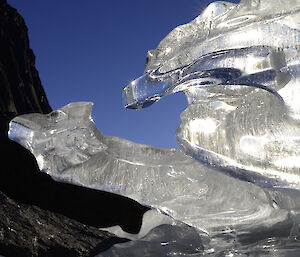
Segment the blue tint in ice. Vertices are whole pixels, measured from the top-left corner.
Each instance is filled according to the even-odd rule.
[[[120,194],[136,200],[143,204],[148,205],[161,210],[177,220],[182,221],[192,226],[208,232],[221,230],[228,225],[233,227],[243,225],[249,230],[256,227],[261,222],[265,222],[267,217],[269,223],[277,223],[286,219],[287,212],[273,208],[270,196],[257,186],[234,179],[218,172],[214,169],[203,165],[175,149],[166,149],[134,143],[121,138],[106,136],[99,132],[91,118],[90,114],[92,103],[85,102],[69,104],[47,115],[41,114],[28,114],[19,116],[13,119],[10,125],[9,137],[31,150],[37,160],[40,170],[49,174],[55,179]],[[31,133],[22,133],[25,131],[31,131]]]
[[[122,237],[134,238],[134,242],[114,247],[103,256],[121,256],[126,252],[131,256],[139,256],[138,247],[145,247],[145,251],[149,251],[150,256],[160,256],[156,254],[176,253],[201,254],[211,251],[217,252],[230,249],[233,243],[240,247],[244,247],[246,243],[259,233],[264,240],[276,230],[274,236],[282,235],[277,230],[283,229],[285,234],[292,232],[299,208],[297,191],[288,192],[284,191],[263,189],[254,184],[245,182],[228,176],[211,167],[202,164],[185,155],[176,149],[165,149],[134,143],[121,138],[106,136],[99,132],[90,116],[92,103],[82,102],[69,104],[47,115],[41,114],[28,114],[19,116],[13,119],[10,125],[9,137],[30,150],[35,156],[41,171],[49,174],[57,180],[120,194],[128,197],[155,208],[145,215],[141,231],[138,235],[130,235],[123,232],[119,227],[109,228],[108,230]]]
[[[177,131],[177,140],[184,153],[174,149],[165,149],[133,143],[121,138],[105,136],[98,131],[90,116],[92,104],[86,102],[72,103],[47,115],[37,114],[22,115],[12,120],[9,136],[30,150],[35,156],[41,171],[46,172],[55,179],[120,194],[134,199],[154,208],[145,214],[141,231],[138,235],[128,235],[118,227],[109,228],[113,233],[133,239],[133,241],[113,247],[99,256],[239,256],[295,256],[299,255],[300,195],[300,103],[299,58],[300,0],[242,0],[239,5],[225,2],[215,2],[208,6],[200,16],[190,23],[176,28],[158,45],[157,49],[148,52],[148,61],[144,75],[132,82],[123,90],[124,107],[136,109],[147,107],[167,95],[181,90],[187,95],[189,106],[181,116],[182,123]]]
[[[182,150],[204,164],[246,181],[250,181],[261,186],[300,189],[300,112],[299,61],[298,50],[300,43],[299,31],[300,1],[242,1],[239,5],[223,2],[212,3],[202,14],[190,23],[176,28],[159,44],[158,48],[149,52],[146,73],[125,88],[123,94],[124,105],[128,108],[142,108],[166,95],[181,91],[186,94],[189,105],[181,116],[182,123],[177,132],[177,140]]]

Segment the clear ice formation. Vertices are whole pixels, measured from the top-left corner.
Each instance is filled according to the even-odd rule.
[[[91,102],[80,102],[69,104],[49,114],[27,114],[16,117],[10,123],[9,137],[31,151],[36,158],[41,171],[49,174],[56,180],[106,191],[129,197],[154,208],[145,214],[141,231],[138,235],[129,235],[123,232],[118,228],[107,229],[121,237],[126,237],[135,240],[129,243],[118,245],[96,256],[118,256],[123,257],[125,253],[129,256],[140,257],[141,249],[150,256],[156,257],[175,256],[203,256],[222,253],[226,250],[229,256],[240,247],[242,252],[246,245],[252,244],[254,240],[266,239],[273,236],[291,235],[292,241],[288,241],[288,245],[293,244],[297,235],[296,222],[300,210],[299,201],[300,193],[294,189],[291,192],[262,188],[254,184],[233,178],[197,161],[175,149],[166,149],[145,145],[137,144],[121,138],[103,135],[96,127],[90,115],[92,106]],[[262,242],[258,249],[270,249],[265,247],[274,241]]]
[[[250,181],[261,186],[300,189],[300,72],[299,57],[300,1],[264,0],[243,0],[238,4],[223,2],[214,2],[205,9],[202,14],[191,22],[176,28],[165,38],[160,43],[156,49],[148,52],[146,69],[144,75],[130,83],[124,90],[123,97],[124,107],[138,109],[151,105],[162,97],[182,90],[187,96],[189,106],[181,115],[182,123],[177,131],[177,141],[183,151],[203,163],[246,181]]]
[[[247,233],[258,228],[281,222],[287,219],[288,212],[278,207],[273,201],[268,192],[253,184],[237,180],[199,163],[176,149],[166,149],[134,143],[121,138],[106,136],[99,132],[90,116],[92,103],[88,102],[78,102],[69,104],[49,114],[27,114],[16,117],[10,123],[9,137],[31,151],[36,158],[41,171],[50,174],[54,179],[123,195],[134,199],[143,204],[159,209],[173,218],[209,233],[216,233],[227,226],[233,227],[240,227],[240,233]]]
[[[175,149],[165,149],[133,143],[124,139],[106,136],[99,132],[90,116],[92,104],[87,102],[72,103],[49,114],[29,114],[16,117],[10,124],[9,137],[30,150],[35,156],[41,171],[46,172],[55,179],[124,195],[159,210],[174,222],[156,219],[151,231],[151,219],[144,234],[137,240],[114,247],[99,256],[141,256],[141,246],[146,256],[271,256],[299,256],[300,186],[300,135],[299,126],[300,114],[299,59],[298,55],[299,41],[300,0],[242,0],[240,4],[221,2],[212,3],[191,23],[176,28],[158,45],[157,49],[148,52],[145,74],[124,88],[123,99],[125,107],[137,109],[149,106],[164,96],[180,91],[186,94],[189,105],[181,116],[182,122],[177,131],[177,139],[181,148],[187,155]]]

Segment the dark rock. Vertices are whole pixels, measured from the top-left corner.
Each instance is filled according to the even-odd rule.
[[[20,204],[8,198],[0,191],[0,255],[19,257],[33,256],[93,256],[95,247],[99,252],[107,249],[115,243],[123,242],[128,240],[118,238],[111,234],[100,230],[94,227],[86,226],[76,221],[59,214],[43,210],[35,206]]]
[[[29,41],[27,33],[27,28],[23,19],[18,13],[17,10],[11,7],[4,1],[0,1],[0,98],[1,128],[5,127],[10,119],[16,115],[19,114],[34,112],[48,113],[52,110],[49,104],[43,88],[37,71],[35,67],[35,57],[32,51],[29,47]]]
[[[29,46],[26,26],[23,19],[14,8],[10,7],[5,0],[0,0],[0,147],[1,151],[0,158],[1,165],[0,172],[0,255],[11,256],[89,256],[106,249],[117,242],[125,241],[99,229],[98,228],[119,225],[126,231],[135,233],[139,231],[143,215],[147,208],[130,199],[109,193],[54,181],[50,176],[39,171],[36,161],[31,153],[16,143],[7,138],[8,122],[17,115],[33,112],[49,113],[51,109],[39,78],[38,72],[35,68],[35,57]]]

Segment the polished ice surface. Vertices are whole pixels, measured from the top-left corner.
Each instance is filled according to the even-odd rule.
[[[124,195],[155,208],[146,214],[140,234],[129,237],[135,240],[125,244],[115,246],[100,256],[187,256],[298,256],[300,247],[300,201],[300,133],[299,129],[300,115],[299,59],[298,55],[300,0],[243,0],[238,5],[226,2],[216,2],[211,4],[192,22],[174,29],[155,49],[148,52],[146,69],[144,75],[132,82],[123,90],[124,107],[137,109],[149,106],[164,96],[181,91],[187,95],[189,106],[181,116],[182,123],[177,131],[177,139],[181,148],[188,156],[175,149],[165,149],[133,143],[121,138],[105,136],[98,131],[90,116],[92,104],[86,102],[72,103],[47,115],[29,114],[20,116],[11,121],[9,137],[30,150],[35,156],[41,171],[46,172],[55,179]],[[127,236],[118,228],[108,229],[122,236]]]
[[[300,189],[300,72],[299,57],[300,1],[264,0],[242,0],[240,4],[224,2],[213,2],[198,17],[188,24],[177,27],[165,38],[160,42],[157,49],[148,51],[146,69],[144,75],[132,82],[124,89],[123,100],[125,107],[137,109],[151,105],[162,97],[182,90],[187,96],[189,106],[181,115],[182,123],[177,131],[177,140],[182,150],[202,163],[246,181],[250,181],[261,186]]]
[[[159,209],[173,218],[209,233],[216,233],[228,225],[233,229],[240,226],[239,233],[248,233],[264,224],[270,226],[287,219],[288,211],[279,208],[280,203],[275,204],[270,194],[254,184],[244,182],[225,175],[192,159],[176,149],[165,149],[134,143],[121,138],[106,136],[99,132],[90,116],[92,103],[84,102],[69,104],[47,115],[43,114],[28,114],[19,116],[13,119],[10,125],[9,137],[30,150],[36,157],[40,170],[49,174],[55,179],[120,194],[135,199],[141,203]]]

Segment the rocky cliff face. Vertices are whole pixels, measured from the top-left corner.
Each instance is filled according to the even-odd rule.
[[[16,257],[47,256],[62,256],[66,257],[83,256],[93,256],[98,253],[109,248],[112,244],[128,241],[128,240],[118,238],[111,234],[100,230],[91,226],[86,226],[81,223],[57,213],[50,212],[33,205],[20,204],[9,198],[0,191],[0,255]]]
[[[134,201],[120,196],[72,185],[53,181],[50,176],[39,171],[34,157],[25,149],[7,138],[8,122],[17,115],[33,112],[48,113],[51,109],[39,78],[38,72],[35,67],[35,57],[29,46],[27,28],[23,19],[14,8],[10,7],[5,0],[0,0],[0,148],[2,153],[0,157],[1,164],[0,169],[0,255],[10,256],[90,256],[110,247],[113,243],[125,241],[109,233],[100,230],[97,228],[119,225],[126,231],[134,233],[139,231],[143,214],[148,209]]]
[[[7,120],[16,115],[23,113],[37,112],[46,113],[50,112],[51,108],[49,104],[40,80],[39,77],[38,72],[35,67],[35,57],[32,51],[29,47],[29,41],[27,32],[27,28],[23,19],[18,13],[17,10],[9,6],[6,2],[6,0],[0,0],[0,112],[2,116],[2,121]]]

